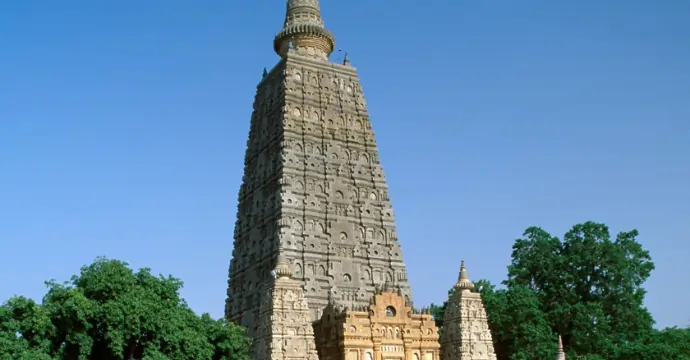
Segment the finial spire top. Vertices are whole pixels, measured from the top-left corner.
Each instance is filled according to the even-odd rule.
[[[278,278],[286,277],[290,278],[292,275],[291,267],[289,262],[285,256],[283,251],[281,250],[280,250],[275,270],[276,274]]]
[[[470,281],[467,269],[464,260],[462,260],[461,263],[461,267],[457,283],[455,284],[454,288],[458,290],[471,290],[474,288],[474,284]]]
[[[558,338],[558,350],[556,360],[566,360],[563,344],[561,335],[559,335]]]
[[[334,305],[335,303],[333,291],[332,287],[331,289],[328,290],[328,295],[327,300],[329,305]]]
[[[335,47],[335,40],[331,32],[327,30],[321,17],[321,13],[319,0],[287,0],[287,6],[285,20],[282,30],[277,34],[274,40],[274,49],[281,57],[285,57],[290,50],[303,51],[304,54],[327,60],[329,55],[332,53]],[[294,49],[290,47],[291,41]]]

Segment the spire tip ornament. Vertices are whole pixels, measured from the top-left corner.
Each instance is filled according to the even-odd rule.
[[[556,360],[566,360],[561,334],[558,337],[558,349],[557,353]]]
[[[328,60],[328,58],[335,48],[335,39],[332,33],[326,29],[323,21],[321,15],[319,0],[288,0],[284,24],[282,30],[274,37],[274,49],[276,53],[282,57],[286,57],[292,46],[299,53],[318,58],[324,60]]]
[[[454,287],[457,290],[466,291],[470,291],[474,289],[474,283],[470,281],[467,269],[466,268],[464,260],[461,260],[461,267],[459,275],[458,280]]]
[[[292,275],[291,267],[289,262],[285,256],[283,251],[281,250],[279,253],[275,269],[275,273],[278,279],[284,277],[290,278]]]

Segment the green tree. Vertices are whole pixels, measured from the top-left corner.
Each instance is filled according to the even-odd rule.
[[[543,359],[553,357],[556,351],[556,339],[541,310],[538,298],[527,288],[516,286],[505,289],[496,290],[495,286],[486,281],[480,281],[482,297],[486,308],[489,325],[494,339],[494,345],[496,354],[499,359],[521,360],[534,359]]]
[[[562,240],[537,227],[530,227],[514,243],[511,262],[503,289],[498,289],[487,281],[479,280],[476,286],[481,290],[498,360],[537,359],[554,357],[557,336],[562,335],[568,358],[630,360],[662,359],[677,360],[690,360],[690,330],[673,328],[659,331],[653,328],[654,320],[643,304],[646,293],[643,286],[655,267],[650,255],[636,239],[639,233],[635,230],[619,233],[612,239],[607,225],[591,222],[572,226]],[[443,327],[444,305],[432,305],[431,309],[438,326]]]
[[[439,305],[432,303],[429,308],[430,313],[434,320],[437,327],[442,331],[443,325],[443,319],[447,305],[447,301],[443,301],[442,305]],[[452,295],[456,290],[452,287],[447,294],[448,296]]]
[[[249,360],[248,354],[250,342],[244,333],[244,329],[223,320],[212,320],[208,314],[197,316],[178,295],[183,283],[174,277],[153,276],[148,268],[135,272],[124,262],[99,258],[93,264],[83,267],[80,274],[63,284],[52,281],[47,282],[48,290],[41,305],[22,297],[12,298],[0,307],[0,360],[85,359],[121,360],[138,359],[156,360],[169,359]]]
[[[506,289],[498,289],[488,281],[480,280],[475,283],[475,289],[481,293],[493,339],[495,351],[498,359],[522,360],[533,359],[540,359],[552,357],[556,351],[556,338],[553,334],[540,308],[538,298],[528,289],[518,286]],[[447,304],[447,300],[441,305],[431,305],[431,312],[437,324],[443,332],[443,318]],[[456,290],[452,289],[447,292],[450,295]]]
[[[690,360],[690,328],[683,329],[674,327],[661,330],[655,330],[648,336],[642,339],[624,344],[618,349],[616,358],[622,360],[657,360],[661,359],[668,360]]]
[[[540,307],[554,332],[562,335],[566,347],[580,355],[600,355],[608,359],[612,356],[617,345],[632,342],[649,335],[653,329],[654,320],[643,304],[645,292],[642,286],[649,277],[654,267],[649,254],[636,240],[637,230],[619,233],[612,241],[607,225],[591,222],[575,225],[565,236],[562,241],[538,227],[531,227],[526,230],[522,239],[517,239],[513,247],[512,261],[508,269],[508,279],[505,283],[508,287],[521,286],[533,292],[539,300]]]

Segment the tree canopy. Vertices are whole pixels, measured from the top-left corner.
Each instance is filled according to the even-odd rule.
[[[119,360],[139,359],[154,360],[172,359],[248,360],[250,341],[246,336],[242,327],[220,320],[214,320],[207,314],[197,316],[180,296],[179,291],[183,284],[178,278],[152,275],[149,269],[141,269],[135,272],[125,262],[100,258],[92,264],[82,267],[80,274],[65,283],[47,282],[48,291],[41,304],[24,297],[11,298],[0,307],[0,360],[75,360],[80,359]]]
[[[638,231],[621,232],[612,238],[607,225],[592,222],[574,225],[561,239],[538,227],[530,227],[515,241],[506,279],[500,289],[485,280],[476,282],[484,300],[498,360],[518,360],[551,358],[555,355],[557,336],[562,336],[566,352],[570,358],[631,360],[656,359],[690,360],[690,329],[671,328],[656,331],[652,316],[643,304],[646,293],[643,286],[655,267],[650,255],[637,240]],[[431,310],[438,324],[441,328],[445,302],[442,306],[432,305]]]

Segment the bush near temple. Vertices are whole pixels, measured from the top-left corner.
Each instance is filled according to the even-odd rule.
[[[242,328],[222,320],[214,320],[207,314],[197,316],[178,295],[183,283],[174,277],[153,276],[148,268],[135,272],[124,262],[99,258],[93,264],[83,267],[80,274],[67,283],[47,282],[48,291],[41,304],[23,297],[15,297],[0,306],[0,360],[70,360],[75,359],[122,360],[136,359],[157,360],[170,359],[249,360],[248,352],[250,343]]]
[[[500,290],[486,280],[477,281],[477,287],[482,293],[498,360],[549,359],[555,357],[558,334],[562,336],[568,358],[631,360],[690,360],[690,329],[669,328],[661,330],[654,329],[654,320],[643,304],[646,292],[642,287],[654,268],[650,255],[637,241],[638,231],[621,232],[612,238],[607,225],[591,222],[576,225],[560,239],[537,227],[529,227],[514,244],[507,279]],[[432,312],[440,328],[446,304],[432,306]]]

